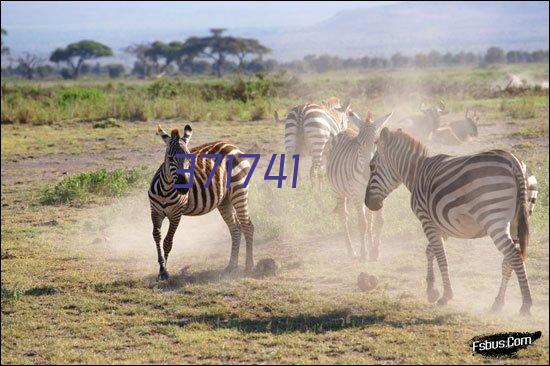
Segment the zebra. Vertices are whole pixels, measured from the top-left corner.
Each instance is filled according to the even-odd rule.
[[[323,154],[327,156],[327,177],[330,184],[337,197],[337,204],[335,211],[339,212],[342,226],[345,231],[344,236],[348,255],[355,258],[355,253],[351,245],[348,222],[347,204],[351,203],[354,207],[358,216],[358,224],[361,241],[360,254],[360,260],[366,260],[365,241],[368,243],[370,260],[376,261],[378,258],[381,230],[383,223],[382,211],[377,211],[374,216],[374,233],[372,226],[372,212],[363,205],[363,193],[370,175],[369,164],[375,149],[375,138],[380,130],[390,118],[392,113],[386,115],[373,122],[371,113],[357,132],[351,129],[344,130],[327,142]]]
[[[166,268],[168,256],[171,250],[174,236],[182,215],[191,216],[203,215],[217,208],[229,229],[231,237],[231,253],[229,263],[225,269],[226,274],[237,268],[241,233],[245,235],[246,247],[246,260],[245,269],[248,273],[253,267],[253,240],[254,228],[248,210],[248,189],[243,183],[250,169],[250,162],[237,156],[242,153],[235,145],[220,141],[206,143],[189,150],[188,144],[192,134],[192,128],[187,124],[183,131],[174,128],[169,135],[159,125],[157,131],[166,145],[165,159],[153,177],[148,191],[153,227],[153,237],[156,245],[159,267],[159,279],[164,280],[170,278]],[[176,154],[192,154],[196,156],[192,188],[173,188],[174,183],[183,184],[189,182],[190,174],[180,174],[175,171],[184,168],[189,169],[189,159],[176,158]],[[202,154],[220,154],[223,159],[213,174],[211,183],[206,188],[205,184],[214,167],[215,159],[198,156]],[[160,245],[161,237],[160,228],[165,217],[169,219],[169,229],[164,239],[162,250]],[[231,171],[227,162],[229,155],[233,156],[233,167]],[[231,174],[230,187],[227,187],[228,174]]]
[[[291,165],[290,157],[295,154],[306,154],[312,156],[312,162],[310,170],[310,177],[313,181],[320,180],[319,172],[322,168],[322,153],[325,145],[329,138],[348,128],[350,119],[355,124],[361,124],[361,119],[351,109],[350,102],[342,106],[337,98],[330,98],[321,104],[306,103],[295,107],[290,110],[285,121],[285,153]]]
[[[450,283],[443,241],[449,236],[461,238],[476,238],[490,236],[497,248],[503,254],[501,286],[492,307],[495,313],[503,307],[506,288],[513,269],[516,273],[523,298],[520,314],[529,316],[532,300],[525,265],[529,236],[528,209],[528,195],[532,197],[533,191],[529,192],[520,160],[511,153],[501,150],[495,150],[457,157],[442,155],[429,156],[427,148],[421,143],[400,130],[391,132],[385,127],[381,132],[377,144],[377,150],[370,164],[371,174],[365,196],[365,205],[372,210],[381,210],[385,198],[402,183],[411,191],[411,208],[419,220],[429,243],[426,250],[427,262],[427,301],[434,302],[440,296],[434,285],[433,259],[437,259],[443,283],[443,294],[437,303],[443,305],[453,298],[453,292]],[[517,238],[519,242],[519,250],[512,239]]]

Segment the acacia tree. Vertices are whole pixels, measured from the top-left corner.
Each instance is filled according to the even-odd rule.
[[[30,80],[34,78],[34,75],[38,67],[42,65],[45,60],[35,55],[30,54],[25,52],[22,56],[17,58],[16,62],[18,63],[18,66],[25,77]]]
[[[233,38],[230,43],[231,50],[231,54],[235,56],[238,60],[238,70],[242,71],[243,66],[248,55],[257,55],[260,60],[262,59],[263,55],[270,52],[270,49],[262,45],[258,40],[249,38]]]
[[[1,53],[2,55],[7,54],[9,54],[9,47],[5,46],[4,43],[4,36],[8,35],[7,34],[7,31],[3,28],[1,28],[1,36],[0,41]]]
[[[147,55],[147,51],[151,45],[144,43],[140,43],[131,45],[123,49],[123,51],[136,57],[137,61],[134,65],[134,70],[131,72],[137,74],[143,78],[151,76],[152,68],[151,61]]]
[[[55,63],[64,62],[68,64],[72,71],[72,78],[77,79],[80,73],[83,63],[87,60],[110,56],[114,55],[111,48],[98,42],[89,40],[83,40],[79,42],[70,44],[65,48],[59,48],[54,51],[50,57],[50,61]]]

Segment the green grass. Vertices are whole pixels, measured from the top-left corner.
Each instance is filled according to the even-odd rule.
[[[530,99],[522,98],[518,100],[502,100],[500,110],[506,113],[510,117],[516,119],[530,119],[534,118],[538,116],[538,108],[535,104],[534,100]]]
[[[53,205],[65,203],[73,203],[80,204],[90,202],[99,197],[113,197],[120,196],[129,189],[134,187],[144,179],[144,169],[133,169],[126,171],[119,169],[109,172],[102,168],[101,170],[92,172],[85,172],[65,177],[57,184],[46,188],[41,191],[39,195],[39,202],[44,205]]]
[[[101,91],[103,98],[76,93],[79,103],[68,103],[67,111],[52,105],[53,124],[35,126],[31,115],[28,123],[2,124],[2,280],[1,297],[2,363],[354,363],[455,363],[546,364],[548,360],[548,189],[547,100],[544,95],[505,96],[507,101],[534,100],[537,118],[512,118],[501,106],[501,98],[484,94],[486,89],[463,89],[467,85],[482,85],[521,68],[427,70],[419,74],[405,70],[387,71],[392,80],[385,82],[381,72],[303,76],[287,95],[253,98],[253,102],[220,98],[205,102],[202,96],[178,95],[185,84],[169,84],[153,102],[147,90],[149,83],[129,81],[119,84],[90,81],[17,85],[26,88],[18,101],[49,110],[41,105],[45,99],[57,100],[60,89],[89,88]],[[486,313],[499,285],[501,257],[490,240],[447,240],[446,249],[456,298],[445,308],[425,302],[425,237],[409,206],[409,193],[401,186],[385,202],[385,220],[380,262],[359,263],[346,257],[338,218],[331,214],[335,201],[329,187],[313,189],[306,178],[308,165],[304,161],[297,189],[276,189],[276,181],[261,182],[268,155],[282,152],[283,127],[270,119],[272,109],[281,112],[294,102],[334,95],[345,98],[352,89],[358,94],[352,98],[355,110],[373,109],[375,115],[401,105],[407,113],[415,111],[421,97],[438,98],[420,91],[399,105],[402,98],[391,91],[396,79],[406,84],[422,80],[426,88],[450,87],[445,99],[453,114],[463,115],[464,107],[484,106],[481,132],[494,131],[487,145],[512,151],[525,161],[539,181],[539,196],[533,217],[527,267],[535,304],[532,318],[518,318],[520,294],[515,275],[510,282],[506,306],[501,316]],[[263,154],[250,190],[250,211],[255,227],[255,259],[273,258],[282,266],[278,276],[255,279],[242,275],[244,245],[239,270],[232,276],[220,276],[229,256],[229,236],[216,212],[199,225],[183,217],[168,264],[171,281],[157,282],[158,265],[151,230],[146,190],[152,172],[139,168],[145,164],[152,170],[162,161],[164,145],[155,134],[156,122],[128,122],[129,118],[114,117],[122,127],[94,128],[94,123],[56,119],[84,115],[88,103],[90,116],[100,116],[95,123],[108,124],[104,111],[93,109],[120,93],[127,93],[138,114],[176,115],[176,108],[202,121],[193,123],[192,146],[219,139],[231,141],[248,152]],[[491,359],[472,355],[468,340],[477,335],[507,331],[530,331],[543,330],[543,338],[513,358]],[[378,287],[368,294],[357,290],[356,281],[360,271],[378,276]],[[165,130],[190,122],[179,116],[176,120],[161,120]],[[249,122],[253,105],[264,106],[257,113],[268,118]],[[546,65],[525,72],[548,75]],[[53,204],[40,204],[43,191]],[[356,232],[354,213],[350,208],[351,229]],[[196,97],[197,104],[176,104]],[[216,82],[204,79],[188,81],[199,84]],[[65,178],[60,173],[66,170],[78,172]],[[140,173],[140,178],[130,178],[132,169]],[[100,171],[103,166],[126,170]],[[76,155],[78,160],[64,160],[69,155]],[[45,178],[55,183],[44,188]],[[437,272],[436,286],[442,286]]]

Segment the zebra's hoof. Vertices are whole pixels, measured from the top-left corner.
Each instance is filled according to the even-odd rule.
[[[159,280],[168,280],[169,278],[169,273],[165,270],[160,270],[158,277]]]
[[[531,315],[530,310],[531,305],[529,304],[523,304],[520,310],[520,316],[526,316],[526,317]]]
[[[433,303],[439,298],[439,291],[435,289],[431,289],[427,290],[427,296],[428,302]]]
[[[503,300],[495,299],[495,300],[491,308],[491,313],[498,313],[502,310],[504,303],[504,301]]]
[[[450,297],[443,295],[437,302],[437,303],[439,306],[443,306],[447,304],[449,300],[451,300],[452,297]]]
[[[379,257],[379,255],[378,251],[372,251],[371,253],[370,251],[369,260],[371,262],[377,262]]]

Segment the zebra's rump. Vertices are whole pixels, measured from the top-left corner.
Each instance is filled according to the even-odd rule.
[[[425,208],[431,219],[435,223],[447,234],[454,237],[473,238],[482,236],[491,225],[513,221],[517,211],[519,195],[525,195],[521,191],[525,189],[521,168],[517,159],[510,153],[500,150],[493,150],[487,152],[461,157],[452,157],[440,155],[426,159],[420,173],[413,203]]]
[[[320,153],[329,137],[335,135],[346,127],[339,116],[332,110],[324,106],[308,103],[291,109],[286,118],[285,123],[285,149],[287,154]]]

